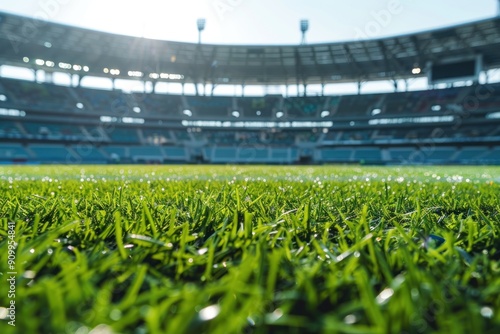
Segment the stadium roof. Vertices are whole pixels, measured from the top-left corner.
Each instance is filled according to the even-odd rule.
[[[162,41],[117,35],[62,25],[4,13],[0,13],[0,63],[56,71],[72,72],[83,75],[106,76],[119,78],[197,83],[232,84],[240,85],[323,84],[341,82],[355,82],[404,79],[426,75],[426,63],[453,57],[460,59],[481,55],[484,69],[500,67],[500,18],[496,18],[413,34],[370,40],[302,45],[251,46],[233,45],[212,45]],[[416,67],[422,68],[422,72],[416,75],[411,72]]]

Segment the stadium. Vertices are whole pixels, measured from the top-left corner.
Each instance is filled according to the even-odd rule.
[[[0,298],[0,333],[496,333],[500,328],[500,185],[500,82],[495,79],[500,69],[500,16],[408,34],[328,43],[305,43],[309,21],[300,21],[303,42],[295,45],[235,45],[202,43],[201,37],[206,21],[198,19],[199,43],[193,43],[124,36],[0,11],[0,202],[2,291]],[[393,89],[385,92],[364,92],[364,86],[383,81]],[[357,88],[353,93],[336,93],[333,87],[346,83]],[[105,89],[86,85],[90,77],[106,85]],[[427,83],[422,89],[409,89],[416,79]],[[132,82],[139,89],[120,89],[123,81]],[[231,86],[234,94],[219,94],[219,88]],[[246,93],[259,86],[263,94]],[[9,72],[22,73],[20,77],[2,74]]]
[[[30,30],[35,24],[32,19],[3,14],[1,22],[2,63],[45,72],[46,83],[2,79],[0,105],[2,112],[0,160],[4,163],[169,163],[244,163],[289,164],[359,163],[376,164],[498,164],[500,155],[499,84],[479,82],[479,74],[497,68],[500,64],[498,18],[412,35],[356,42],[313,45],[281,46],[226,46],[167,42],[120,36],[47,23],[35,31]],[[232,96],[213,96],[212,91],[201,88],[229,82],[236,85],[270,85],[303,86],[347,82],[362,83],[383,78],[397,84],[394,93],[332,96],[302,94],[298,96],[266,95],[258,97]],[[144,92],[126,93],[119,90],[106,91],[80,87],[79,82],[87,76],[106,77],[110,80],[135,78],[144,84]],[[443,83],[446,88],[417,91],[398,91],[397,80],[407,81],[419,76],[428,76],[431,88]],[[183,85],[196,84],[196,95],[155,94],[155,87],[161,83],[179,82]],[[77,79],[72,87],[62,87],[49,83],[52,72],[62,72]],[[467,86],[453,87],[453,82],[469,82]]]

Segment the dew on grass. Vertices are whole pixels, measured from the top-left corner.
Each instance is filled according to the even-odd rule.
[[[273,323],[280,319],[284,314],[283,310],[279,308],[276,308],[272,313],[268,313],[266,316],[268,322]]]
[[[200,320],[204,321],[208,321],[213,319],[217,317],[219,315],[220,311],[220,306],[218,305],[211,305],[200,310],[199,312],[199,316]]]
[[[376,298],[377,303],[379,304],[383,304],[387,302],[393,295],[394,294],[394,290],[390,288],[386,288],[388,289],[384,289]]]
[[[254,326],[256,325],[256,321],[250,316],[248,316],[247,319],[248,324],[253,327]]]
[[[89,334],[113,334],[114,332],[110,326],[104,324],[100,324],[90,331]]]
[[[492,318],[494,314],[493,309],[485,306],[486,307],[482,307],[480,311],[481,315],[486,318]]]
[[[357,321],[357,317],[355,315],[351,314],[349,315],[348,315],[344,318],[344,322],[349,325],[355,324]]]
[[[27,279],[31,279],[35,278],[36,274],[36,272],[35,271],[31,271],[30,270],[26,271],[23,275],[23,277]]]

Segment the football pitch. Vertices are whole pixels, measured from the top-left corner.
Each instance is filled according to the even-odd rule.
[[[429,166],[413,167],[326,166],[310,167],[252,166],[116,166],[0,166],[0,333],[169,333],[468,333],[500,333],[500,167]]]

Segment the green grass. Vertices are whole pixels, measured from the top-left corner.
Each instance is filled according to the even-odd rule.
[[[6,281],[8,257],[8,223],[15,222],[17,284],[16,289],[16,328],[9,326],[6,319],[0,321],[0,333],[288,333],[498,333],[500,329],[500,168],[472,167],[422,167],[418,168],[374,167],[290,167],[82,166],[74,167],[57,166],[53,167],[0,167],[0,269],[2,279],[0,295],[0,317],[4,318],[9,301]]]

